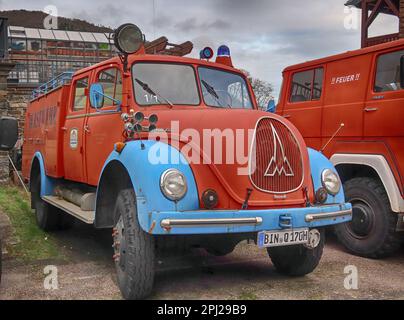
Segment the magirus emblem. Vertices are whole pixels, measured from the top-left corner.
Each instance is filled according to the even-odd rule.
[[[272,157],[264,174],[265,177],[274,177],[277,173],[279,177],[283,174],[287,177],[293,177],[294,173],[292,169],[289,161],[285,154],[284,147],[282,143],[278,133],[271,123],[272,134],[273,132],[274,149],[274,153]]]

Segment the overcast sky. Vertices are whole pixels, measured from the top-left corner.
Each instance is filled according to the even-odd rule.
[[[153,0],[140,0],[103,0],[91,1],[79,0],[29,1],[15,0],[11,1],[0,0],[0,10],[18,9],[43,10],[48,4],[58,7],[58,15],[83,19],[93,23],[114,27],[126,22],[133,22],[141,28],[149,41],[165,34],[170,41],[179,43],[189,40],[194,43],[194,57],[205,46],[211,46],[216,49],[220,44],[226,44],[231,48],[233,60],[236,67],[248,70],[254,76],[274,84],[276,97],[281,86],[281,72],[286,66],[344,51],[356,49],[360,47],[359,10],[354,9],[354,17],[357,17],[357,28],[346,28],[344,24],[353,22],[349,13],[344,10],[345,0]],[[371,33],[397,32],[398,24],[391,18],[381,17]]]

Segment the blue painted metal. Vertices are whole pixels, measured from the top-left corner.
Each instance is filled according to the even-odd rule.
[[[317,191],[322,185],[321,176],[322,172],[326,169],[331,169],[337,174],[338,174],[334,166],[324,155],[317,151],[310,148],[307,149],[309,154],[311,171],[314,188]],[[326,204],[341,204],[345,202],[345,197],[343,188],[342,186],[340,192],[335,196],[329,195]]]
[[[169,212],[165,211],[161,212],[153,212],[147,218],[147,226],[150,228],[144,228],[145,231],[149,230],[155,221],[155,227],[152,234],[157,235],[180,235],[203,234],[217,234],[240,233],[253,233],[263,231],[277,231],[286,229],[280,225],[280,221],[286,216],[290,216],[290,224],[287,228],[316,228],[329,226],[350,221],[352,217],[348,214],[341,217],[321,220],[313,222],[306,222],[305,218],[307,214],[314,214],[336,212],[352,209],[351,204],[345,203],[345,204],[325,206],[286,209],[248,210],[222,211],[197,211],[177,212],[179,211]],[[255,218],[259,217],[263,219],[262,224],[255,226],[251,225],[247,226],[236,225],[232,226],[187,227],[175,227],[167,231],[161,227],[161,221],[167,219],[212,219],[219,218],[223,219],[246,218]]]
[[[99,83],[95,83],[91,85],[90,90],[89,97],[90,95],[90,105],[94,108],[95,108],[97,112],[104,112],[104,113],[120,111],[121,109],[121,101],[120,101],[109,96],[104,93],[103,85]],[[100,108],[102,108],[104,104],[104,98],[106,98],[112,101],[117,104],[117,109],[115,110],[100,110]]]
[[[118,161],[124,166],[129,175],[136,194],[138,215],[140,224],[146,232],[150,229],[149,219],[152,212],[169,211],[179,212],[197,210],[199,209],[199,199],[195,179],[191,168],[184,157],[179,151],[167,144],[161,142],[149,141],[143,141],[144,147],[143,151],[140,141],[128,142],[121,154],[114,150],[107,160],[102,171],[113,161]],[[163,195],[160,189],[160,179],[162,174],[171,167],[182,172],[187,179],[188,191],[185,197],[177,203],[169,200]]]
[[[74,72],[64,72],[39,87],[37,89],[33,90],[31,98],[34,99],[46,94],[51,91],[64,85],[70,83],[71,80],[73,76]]]
[[[37,159],[39,163],[40,168],[41,186],[40,195],[41,197],[49,195],[53,195],[55,186],[55,179],[51,178],[46,175],[45,168],[44,160],[42,155],[40,152],[36,152],[34,155],[31,165],[31,169],[32,171],[32,166],[35,160]]]

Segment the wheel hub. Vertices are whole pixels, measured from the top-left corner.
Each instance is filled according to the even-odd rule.
[[[357,235],[361,237],[365,237],[370,234],[373,226],[374,220],[374,213],[371,207],[365,203],[361,202],[353,203],[353,214],[352,221],[350,224],[353,232]]]

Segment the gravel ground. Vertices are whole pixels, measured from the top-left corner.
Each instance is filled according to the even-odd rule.
[[[202,250],[195,250],[185,256],[159,259],[155,290],[152,299],[201,299],[206,300],[229,299],[383,299],[404,299],[404,248],[394,257],[383,260],[369,260],[347,254],[334,238],[329,236],[328,243],[321,263],[314,273],[302,278],[289,278],[277,274],[264,250],[259,250],[252,244],[243,243],[238,246],[234,253],[225,257],[215,257],[208,255]],[[72,230],[56,234],[62,250],[68,254],[69,261],[37,261],[28,264],[9,259],[4,262],[3,278],[0,287],[0,299],[122,299],[116,284],[109,231],[96,231],[87,226],[79,225]],[[58,269],[59,290],[44,290],[43,284],[45,277],[43,270],[46,265],[55,265]],[[345,290],[344,285],[344,268],[349,264],[357,267],[359,275],[359,290]]]

